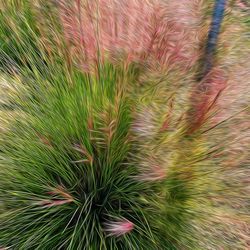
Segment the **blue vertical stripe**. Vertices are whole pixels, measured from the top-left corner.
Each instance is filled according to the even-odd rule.
[[[216,0],[214,7],[212,21],[210,29],[208,36],[207,44],[205,54],[205,66],[204,73],[206,74],[209,72],[213,65],[213,61],[214,53],[215,52],[221,25],[224,15],[226,0]]]

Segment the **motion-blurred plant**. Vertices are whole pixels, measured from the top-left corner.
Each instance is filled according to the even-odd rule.
[[[0,97],[0,198],[0,247],[10,249],[194,249],[247,249],[249,245],[249,167],[249,80],[249,27],[238,5],[228,4],[213,68],[201,81],[197,80],[203,60],[203,54],[214,1],[114,0],[100,0],[44,1],[14,0],[0,2],[0,54],[1,58]]]

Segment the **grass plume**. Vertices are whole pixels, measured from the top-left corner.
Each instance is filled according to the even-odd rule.
[[[249,245],[248,233],[249,227],[249,151],[249,108],[248,104],[249,74],[247,53],[249,40],[249,25],[244,10],[240,10],[238,1],[228,4],[213,68],[201,82],[197,81],[209,24],[209,13],[212,9],[212,1],[143,1],[139,0],[119,1],[112,0],[104,1],[42,1],[14,0],[0,3],[0,40],[1,73],[0,82],[0,200],[0,247],[14,249],[149,249],[247,249]]]

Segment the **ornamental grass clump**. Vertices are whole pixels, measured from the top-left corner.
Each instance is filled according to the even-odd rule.
[[[204,56],[213,6],[213,1],[166,1],[162,0],[146,1],[139,0],[119,1],[112,0],[34,1],[1,1],[0,30],[0,57],[5,59],[1,62],[0,87],[0,248],[6,249],[92,249],[144,249],[149,250],[170,249],[247,249],[249,245],[249,151],[249,68],[248,51],[249,31],[246,13],[239,8],[239,4],[228,3],[211,68],[206,73]]]

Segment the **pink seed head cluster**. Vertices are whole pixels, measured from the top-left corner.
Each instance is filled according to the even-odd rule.
[[[111,60],[122,59],[126,62],[146,62],[150,64],[154,67],[173,67],[177,66],[184,69],[188,68],[194,64],[198,58],[198,50],[199,42],[198,27],[201,21],[200,8],[200,1],[187,0],[185,1],[171,1],[155,0],[151,1],[139,0],[112,0],[86,1],[74,0],[70,2],[61,0],[60,9],[62,24],[64,29],[64,33],[70,45],[72,56],[76,57],[77,63],[85,68],[106,58]]]
[[[128,233],[134,229],[134,224],[128,220],[126,219],[121,219],[123,220],[115,221],[109,221],[109,222],[105,224],[105,230],[107,234],[107,235],[112,236],[120,236]]]

